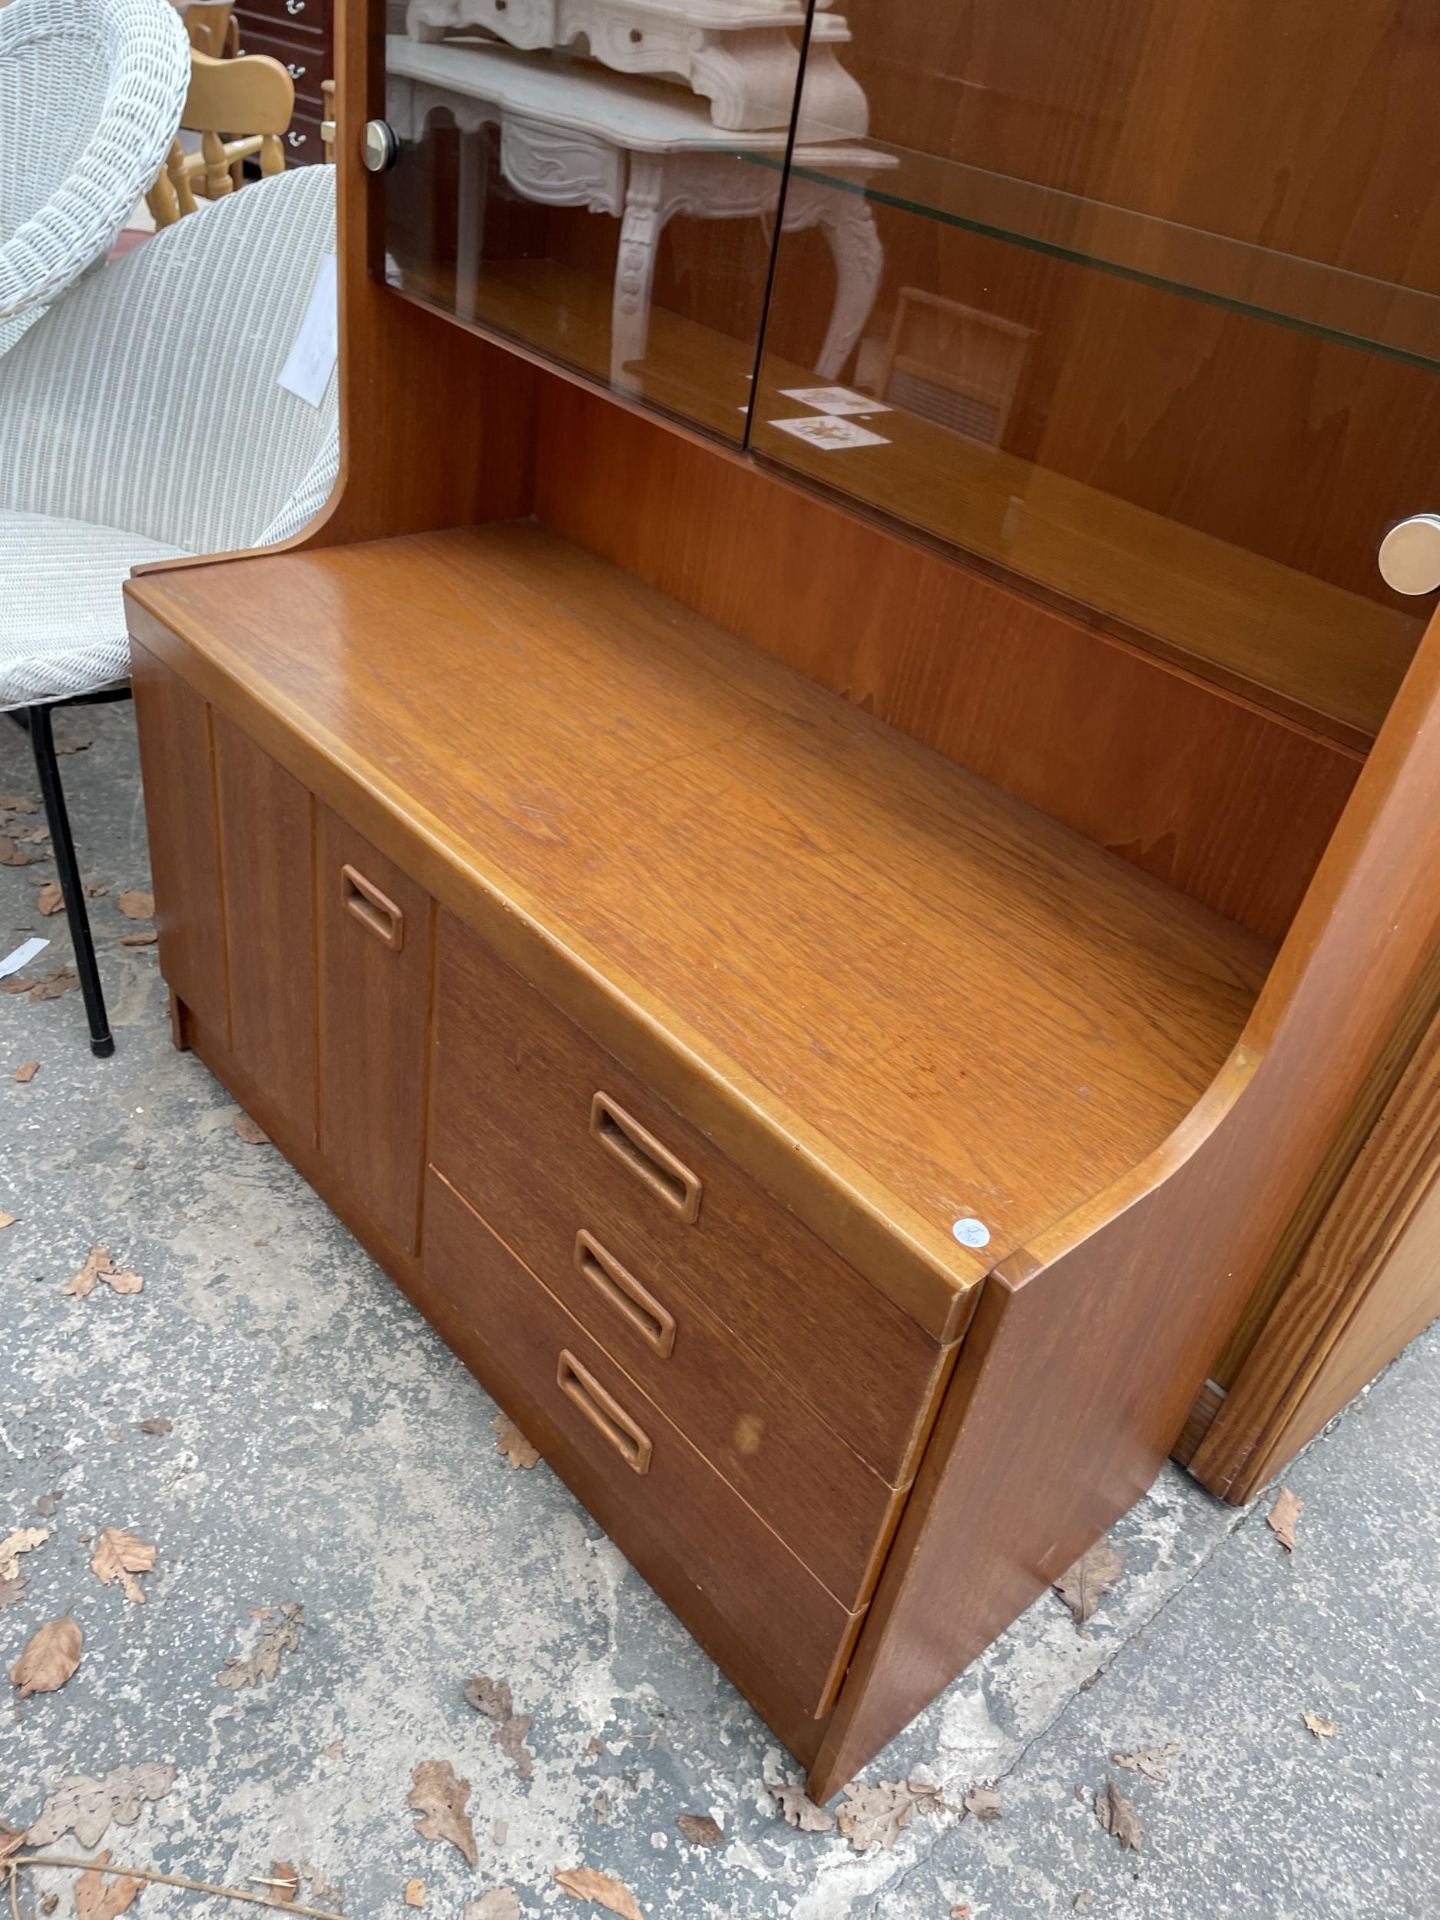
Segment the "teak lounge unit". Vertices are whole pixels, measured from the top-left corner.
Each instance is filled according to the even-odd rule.
[[[1126,214],[1123,179],[1180,78],[1220,127],[1231,88],[1169,40],[1160,8],[1134,46],[1094,27],[1097,84],[1126,60],[1134,125],[1055,152],[1051,200],[1031,206],[1003,158],[1054,120],[1000,116],[987,172],[914,77],[957,68],[930,8],[866,0],[822,28],[783,0],[716,0],[693,73],[687,0],[595,0],[577,43],[555,9],[403,11],[354,2],[337,13],[343,474],[327,513],[287,550],[151,571],[127,589],[162,960],[177,1026],[462,1357],[830,1796],[1141,1495],[1173,1444],[1231,1329],[1412,1009],[1440,929],[1440,637],[1345,552],[1328,571],[1272,550],[1204,505],[1199,440],[1183,486],[1039,446],[1039,386],[1058,434],[1066,380],[1116,379],[1114,326],[1167,319],[1177,395],[1235,350],[1409,377],[1407,284],[1371,315],[1336,238],[1297,236],[1294,260],[1204,226],[1180,162],[1168,213]],[[843,225],[875,269],[835,396],[816,372],[837,333],[822,234]],[[556,152],[468,109],[503,64],[509,99],[596,93]],[[821,88],[786,159],[764,114],[810,52]],[[859,90],[874,166],[810,164],[832,96],[852,150]],[[700,117],[703,166],[651,140],[649,114]],[[1252,137],[1297,142],[1298,200],[1327,163],[1287,120]],[[385,131],[387,64],[405,85],[406,141]],[[1078,232],[1072,196],[1104,159],[1106,190]],[[415,96],[413,44],[454,91]],[[1349,511],[1386,523],[1372,487]],[[1347,328],[1390,328],[1372,355]],[[979,8],[1003,42],[1014,10]]]

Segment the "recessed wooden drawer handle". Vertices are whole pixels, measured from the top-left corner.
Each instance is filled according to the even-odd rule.
[[[399,907],[348,863],[342,869],[342,884],[344,901],[347,909],[354,917],[392,951],[401,951],[404,939],[404,915]]]
[[[634,1472],[642,1475],[648,1472],[653,1449],[651,1440],[595,1378],[567,1351],[561,1351],[557,1370],[557,1384],[587,1419],[617,1451]]]
[[[675,1344],[676,1324],[674,1318],[625,1267],[587,1232],[582,1229],[577,1236],[575,1255],[577,1268],[603,1300],[662,1358],[669,1356]]]
[[[591,1112],[591,1132],[601,1145],[686,1222],[693,1223],[699,1215],[703,1183],[645,1128],[602,1091],[594,1096]]]

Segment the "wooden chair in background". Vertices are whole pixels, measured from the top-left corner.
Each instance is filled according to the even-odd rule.
[[[232,0],[191,0],[183,12],[183,21],[193,49],[216,58],[236,55],[239,51],[239,24],[233,17]]]
[[[256,156],[262,177],[278,174],[285,168],[284,139],[294,112],[294,82],[281,62],[263,54],[220,59],[193,48],[191,81],[181,119],[181,130],[201,135],[199,152],[185,152],[177,139],[162,172],[147,195],[147,204],[158,229],[195,210],[197,198],[218,198],[233,192],[239,183],[241,164]]]

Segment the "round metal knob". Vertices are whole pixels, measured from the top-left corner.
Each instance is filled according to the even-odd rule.
[[[374,174],[388,171],[395,163],[399,153],[399,142],[393,130],[387,122],[376,118],[368,122],[364,129],[362,154],[365,167]]]
[[[1397,592],[1412,596],[1425,595],[1440,589],[1440,515],[1419,514],[1402,521],[1388,531],[1381,542],[1378,555],[1380,572],[1387,585]]]

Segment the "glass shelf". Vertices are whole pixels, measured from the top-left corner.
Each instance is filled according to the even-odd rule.
[[[1308,333],[1314,337],[1391,357],[1431,372],[1440,371],[1440,294],[1384,280],[1018,178],[907,148],[869,141],[873,171],[839,173],[808,161],[804,147],[797,147],[789,171],[792,178],[1146,286]],[[783,171],[784,160],[762,153],[747,153],[749,164]]]

